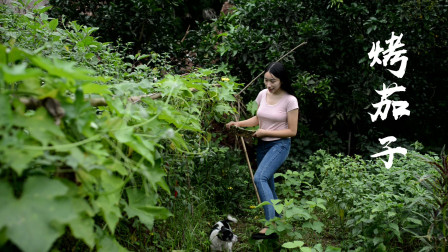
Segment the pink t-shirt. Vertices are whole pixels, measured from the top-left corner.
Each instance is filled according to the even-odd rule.
[[[299,108],[297,98],[289,94],[285,94],[275,105],[271,105],[267,104],[266,98],[268,90],[264,89],[265,90],[260,91],[256,99],[256,101],[259,106],[257,111],[257,115],[259,122],[259,128],[267,130],[279,130],[288,129],[288,121],[287,112]],[[263,137],[262,140],[267,141],[273,141],[281,138],[269,137]]]

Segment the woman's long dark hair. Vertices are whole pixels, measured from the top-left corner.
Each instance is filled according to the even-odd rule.
[[[293,89],[291,85],[291,82],[289,74],[282,63],[278,62],[272,62],[266,67],[265,72],[268,72],[272,74],[276,77],[280,79],[281,83],[281,88],[289,94],[295,96],[294,90]]]

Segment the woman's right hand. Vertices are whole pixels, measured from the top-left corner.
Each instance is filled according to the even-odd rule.
[[[232,121],[226,124],[227,129],[230,129],[231,126],[234,126],[239,127],[239,122],[236,122]]]

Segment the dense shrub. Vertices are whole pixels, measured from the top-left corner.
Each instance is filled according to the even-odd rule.
[[[359,156],[351,157],[340,155],[333,156],[322,150],[315,152],[305,163],[295,167],[299,173],[288,171],[279,175],[284,178],[284,184],[278,187],[281,195],[287,196],[291,194],[292,189],[300,199],[307,199],[318,197],[325,200],[328,209],[324,223],[327,228],[335,228],[334,235],[341,240],[341,248],[346,249],[357,249],[370,250],[374,249],[387,250],[397,249],[402,250],[414,250],[418,247],[427,249],[426,242],[418,241],[418,234],[425,234],[433,223],[431,219],[433,209],[440,209],[428,203],[434,196],[419,183],[421,178],[428,176],[435,176],[441,179],[436,170],[425,159],[432,160],[437,159],[435,155],[427,155],[424,160],[418,152],[411,152],[405,157],[395,157],[393,167],[387,170],[381,161],[364,160]],[[433,239],[432,245],[436,244]],[[440,197],[443,192],[439,192]]]
[[[360,154],[365,155],[375,150],[378,138],[393,135],[410,143],[418,140],[427,146],[439,149],[448,137],[444,129],[448,126],[446,118],[440,115],[445,113],[448,105],[445,98],[447,91],[443,76],[447,63],[447,17],[448,7],[444,1],[370,1],[366,2],[350,1],[335,5],[327,1],[254,1],[235,1],[235,9],[232,14],[220,17],[216,22],[204,24],[190,37],[198,56],[198,62],[205,65],[220,62],[228,64],[233,74],[241,78],[241,82],[248,83],[263,70],[266,64],[276,60],[303,41],[308,43],[281,60],[293,74],[301,111],[300,116],[303,127],[300,137],[311,142],[297,142],[296,157],[301,158],[303,148],[314,151],[320,148],[336,153]],[[392,75],[384,67],[376,66],[371,69],[368,54],[373,42],[389,40],[393,31],[397,34],[403,33],[403,39],[409,60],[405,76],[401,80]],[[379,90],[383,83],[389,84],[393,82],[404,86],[408,89],[399,98],[410,103],[411,116],[393,120],[390,114],[386,121],[372,123],[367,113],[379,99],[374,90]],[[251,101],[262,87],[260,80],[244,93],[245,102]]]
[[[0,103],[2,108],[0,124],[0,189],[2,197],[0,211],[0,246],[9,249],[19,248],[24,251],[47,251],[53,246],[65,246],[65,242],[56,239],[74,241],[74,248],[103,250],[131,248],[135,245],[115,233],[124,230],[123,223],[135,225],[143,231],[141,236],[148,236],[147,230],[152,230],[155,219],[165,219],[173,215],[164,205],[169,201],[160,199],[160,190],[166,191],[161,195],[169,198],[176,184],[167,184],[166,178],[168,168],[181,169],[179,161],[191,162],[196,156],[208,152],[212,128],[208,123],[221,120],[224,114],[234,112],[228,103],[233,100],[234,89],[238,86],[227,73],[225,68],[199,69],[189,75],[162,75],[141,64],[135,68],[123,62],[118,51],[106,43],[101,43],[91,36],[92,28],[71,23],[68,29],[58,27],[58,22],[39,10],[22,15],[13,14],[2,6],[1,18],[6,24],[2,27],[0,51]],[[114,78],[97,75],[96,70],[114,74]],[[159,97],[143,95],[155,92]],[[99,101],[96,108],[91,105],[92,101]],[[130,55],[135,58],[144,55]]]

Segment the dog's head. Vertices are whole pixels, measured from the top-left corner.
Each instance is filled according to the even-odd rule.
[[[230,242],[232,241],[234,236],[233,232],[229,229],[223,226],[217,236],[218,236],[219,239],[223,241]]]

